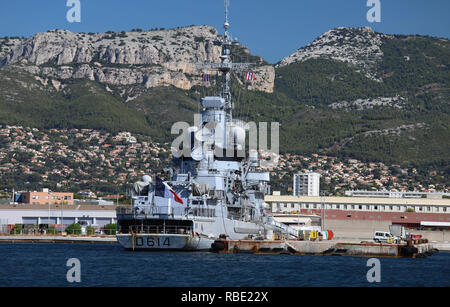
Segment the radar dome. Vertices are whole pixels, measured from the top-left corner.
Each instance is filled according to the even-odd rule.
[[[150,183],[152,182],[152,178],[148,175],[144,175],[141,180],[143,181],[141,182],[146,182]]]

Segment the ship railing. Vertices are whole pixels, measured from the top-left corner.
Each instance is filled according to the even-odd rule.
[[[116,213],[119,214],[142,215],[184,215],[187,213],[187,209],[184,207],[182,208],[178,207],[160,206],[156,206],[140,205],[142,206],[130,207],[117,207]]]
[[[171,215],[180,216],[189,215],[203,217],[212,218],[216,217],[216,209],[213,207],[196,207],[192,208],[182,207],[156,206],[150,205],[142,205],[134,207],[125,206],[117,207],[116,214],[128,214],[136,216],[141,216],[164,215]],[[238,219],[239,215],[236,215],[235,219]]]
[[[213,218],[216,217],[216,209],[207,207],[208,208],[192,208],[189,212],[191,215],[201,217]]]
[[[116,214],[133,214],[134,212],[133,207],[131,206],[118,206],[116,209]]]
[[[127,227],[119,227],[119,233],[123,233],[144,234],[189,234],[193,232],[193,227],[189,226],[175,226],[157,225],[159,226],[151,225],[135,225]]]
[[[159,206],[150,206],[152,207],[143,208],[144,211],[147,211],[146,214],[155,215],[185,215],[187,211],[186,207],[179,207]]]

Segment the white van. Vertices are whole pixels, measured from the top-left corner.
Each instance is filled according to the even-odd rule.
[[[390,243],[399,243],[399,238],[392,235],[391,233],[387,232],[380,231],[376,231],[374,234],[374,236],[373,241],[381,243],[381,242]]]

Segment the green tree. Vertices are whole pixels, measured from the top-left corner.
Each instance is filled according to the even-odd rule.
[[[81,234],[81,229],[82,231],[81,225],[79,223],[75,223],[68,226],[67,225],[66,232],[69,234]]]
[[[105,234],[110,235],[115,235],[117,231],[117,225],[115,224],[108,224],[104,226],[103,230]]]
[[[11,234],[21,234],[23,229],[21,224],[15,224],[13,229],[11,230]]]
[[[95,228],[91,226],[87,226],[86,229],[87,236],[88,235],[94,235],[95,233]]]
[[[57,234],[57,230],[56,227],[51,225],[52,226],[49,226],[46,233],[49,234]]]

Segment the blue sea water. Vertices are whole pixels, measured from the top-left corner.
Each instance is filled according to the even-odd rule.
[[[450,253],[441,252],[424,259],[405,259],[379,258],[381,265],[381,283],[368,283],[366,276],[369,269],[367,262],[368,258],[325,256],[229,254],[199,253],[135,252],[125,251],[120,245],[97,244],[25,244],[0,244],[0,286],[40,286],[116,286],[125,287],[129,286],[186,287],[279,287],[346,286],[450,286]],[[66,261],[71,258],[79,258],[81,265],[81,284],[69,283],[65,277],[69,268]]]

